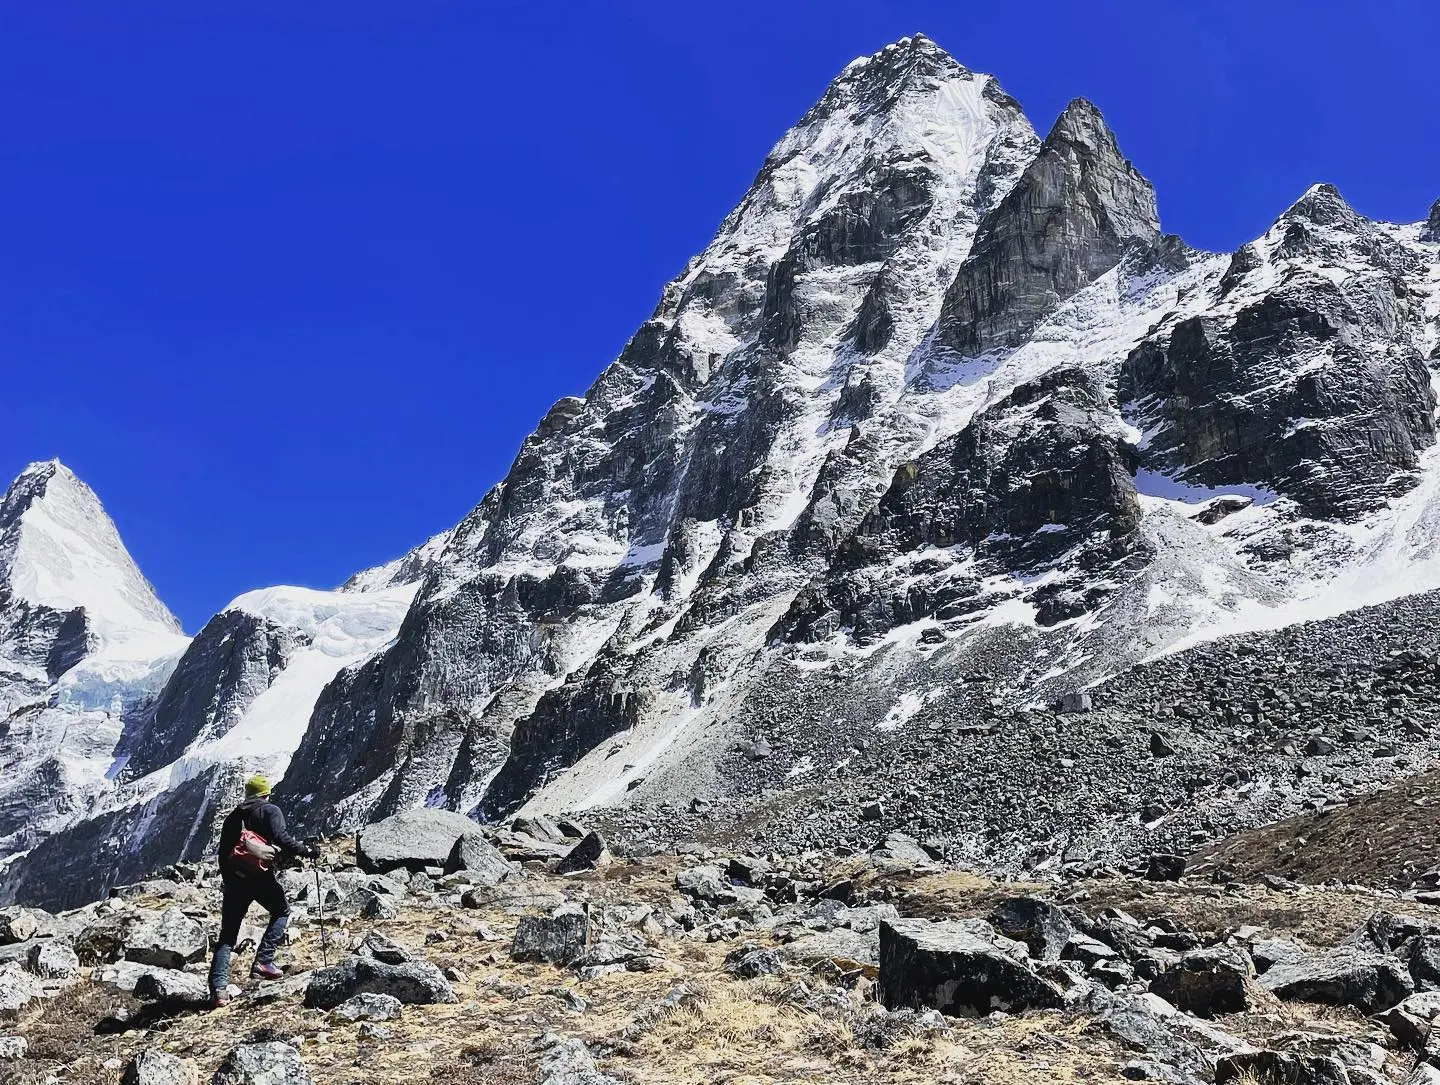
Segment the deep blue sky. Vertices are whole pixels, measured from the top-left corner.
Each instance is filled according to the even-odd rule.
[[[238,592],[278,582],[330,586],[456,522],[505,471],[520,441],[556,397],[585,390],[748,186],[766,151],[850,59],[921,29],[971,67],[996,73],[1042,133],[1071,96],[1086,95],[1103,108],[1125,151],[1157,185],[1164,226],[1203,247],[1230,249],[1256,235],[1314,180],[1332,181],[1365,214],[1419,220],[1440,192],[1440,82],[1434,76],[1440,17],[1434,0],[1107,0],[1012,3],[732,0],[726,3],[379,0],[0,1],[0,474],[10,478],[29,460],[60,456],[99,491],[141,566],[191,631]]]

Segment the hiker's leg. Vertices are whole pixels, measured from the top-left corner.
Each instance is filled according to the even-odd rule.
[[[272,964],[282,942],[290,913],[289,905],[283,889],[273,875],[258,879],[255,888],[255,898],[270,914],[271,918],[257,951],[256,964]]]
[[[223,991],[228,984],[233,950],[238,939],[241,925],[252,899],[249,887],[241,878],[222,878],[222,901],[220,930],[213,953],[210,974],[210,986],[212,991]]]

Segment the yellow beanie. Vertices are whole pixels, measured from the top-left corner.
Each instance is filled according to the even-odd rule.
[[[263,775],[257,774],[246,781],[245,790],[247,797],[255,797],[269,795],[271,788],[268,781]]]

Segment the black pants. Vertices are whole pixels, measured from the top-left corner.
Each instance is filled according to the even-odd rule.
[[[259,903],[270,914],[270,920],[259,945],[256,956],[257,963],[271,964],[281,944],[288,923],[289,903],[282,888],[272,873],[249,875],[224,872],[222,876],[221,926],[212,960],[210,984],[212,990],[220,991],[228,984],[231,958],[244,919],[252,903]]]

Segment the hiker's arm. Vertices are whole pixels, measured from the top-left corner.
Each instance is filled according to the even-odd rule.
[[[315,850],[292,836],[287,829],[283,814],[278,807],[271,805],[266,809],[268,831],[266,835],[271,842],[289,853],[306,858],[315,858],[319,854]]]

